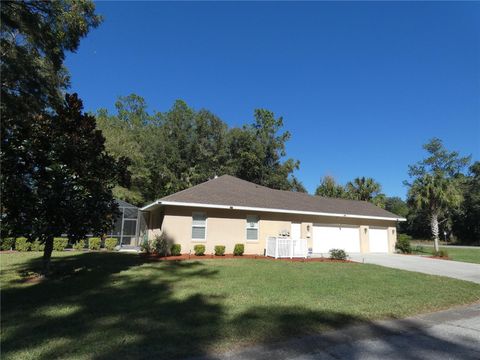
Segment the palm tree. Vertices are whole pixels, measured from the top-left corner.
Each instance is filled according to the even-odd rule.
[[[454,179],[444,177],[439,173],[435,174],[425,174],[414,181],[409,190],[409,203],[418,209],[422,209],[427,211],[429,215],[431,231],[434,238],[434,247],[436,252],[439,251],[439,217],[450,209],[459,205],[462,199],[460,190],[455,184]]]
[[[372,178],[360,177],[362,178],[355,178],[352,182],[348,182],[346,186],[346,191],[350,196],[353,199],[357,200],[370,201],[380,194],[381,189],[381,185]]]

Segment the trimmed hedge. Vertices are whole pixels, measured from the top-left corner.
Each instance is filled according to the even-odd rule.
[[[233,253],[234,253],[235,256],[242,256],[244,252],[244,244],[235,244]]]
[[[342,249],[330,249],[329,251],[330,255],[330,259],[339,260],[346,260],[347,258],[348,257],[346,252]]]
[[[0,250],[4,251],[13,250],[15,246],[15,238],[9,237],[5,238],[1,238],[0,241]]]
[[[101,239],[97,237],[92,237],[88,239],[88,246],[89,250],[100,250],[101,244]]]
[[[20,237],[15,240],[15,249],[18,251],[24,252],[25,251],[29,251],[31,247],[31,244],[26,237]]]
[[[104,242],[104,247],[109,251],[113,251],[115,248],[118,242],[119,241],[115,238],[106,238]]]
[[[82,251],[85,247],[85,239],[84,241],[83,239],[78,241],[73,245],[73,249],[77,251]]]
[[[56,237],[53,240],[53,250],[58,251],[64,251],[68,244],[68,238]]]
[[[181,255],[181,245],[179,244],[172,244],[171,249],[171,255],[173,256],[177,256]]]
[[[205,245],[195,245],[194,247],[194,251],[196,256],[203,256],[205,252]]]
[[[34,251],[44,251],[45,245],[38,240],[35,240],[31,245],[31,250]]]
[[[225,252],[225,246],[221,245],[218,245],[214,247],[215,255],[218,256],[224,256]]]

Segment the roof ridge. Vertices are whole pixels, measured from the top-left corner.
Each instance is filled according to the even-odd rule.
[[[381,216],[395,218],[400,217],[368,201],[328,197],[288,190],[274,189],[239,178],[229,174],[224,174],[218,177],[213,178],[191,187],[158,199],[157,202],[168,201],[188,203],[227,205],[277,209],[334,213],[370,216]]]

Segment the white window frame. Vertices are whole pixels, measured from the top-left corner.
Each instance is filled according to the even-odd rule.
[[[245,231],[246,241],[250,243],[255,243],[259,241],[260,233],[259,228],[259,224],[260,220],[258,215],[247,215],[246,218],[246,226]],[[248,239],[248,238],[247,234],[249,229],[256,229],[257,231],[257,239]],[[251,227],[250,225],[249,218],[254,218],[252,217],[256,218],[256,227]]]
[[[207,214],[204,212],[193,212],[192,215],[191,237],[191,241],[194,242],[206,242],[207,238]],[[193,229],[194,227],[203,227],[205,230],[205,236],[203,239],[197,238],[193,238]],[[194,225],[193,221],[195,215],[200,215],[204,217],[205,219],[205,223],[203,226],[201,225]]]

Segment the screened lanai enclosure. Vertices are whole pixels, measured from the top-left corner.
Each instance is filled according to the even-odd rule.
[[[147,213],[143,212],[137,207],[122,200],[116,200],[119,207],[119,215],[113,225],[111,232],[106,237],[118,238],[118,244],[123,248],[134,248],[139,246],[147,235],[146,218]]]

